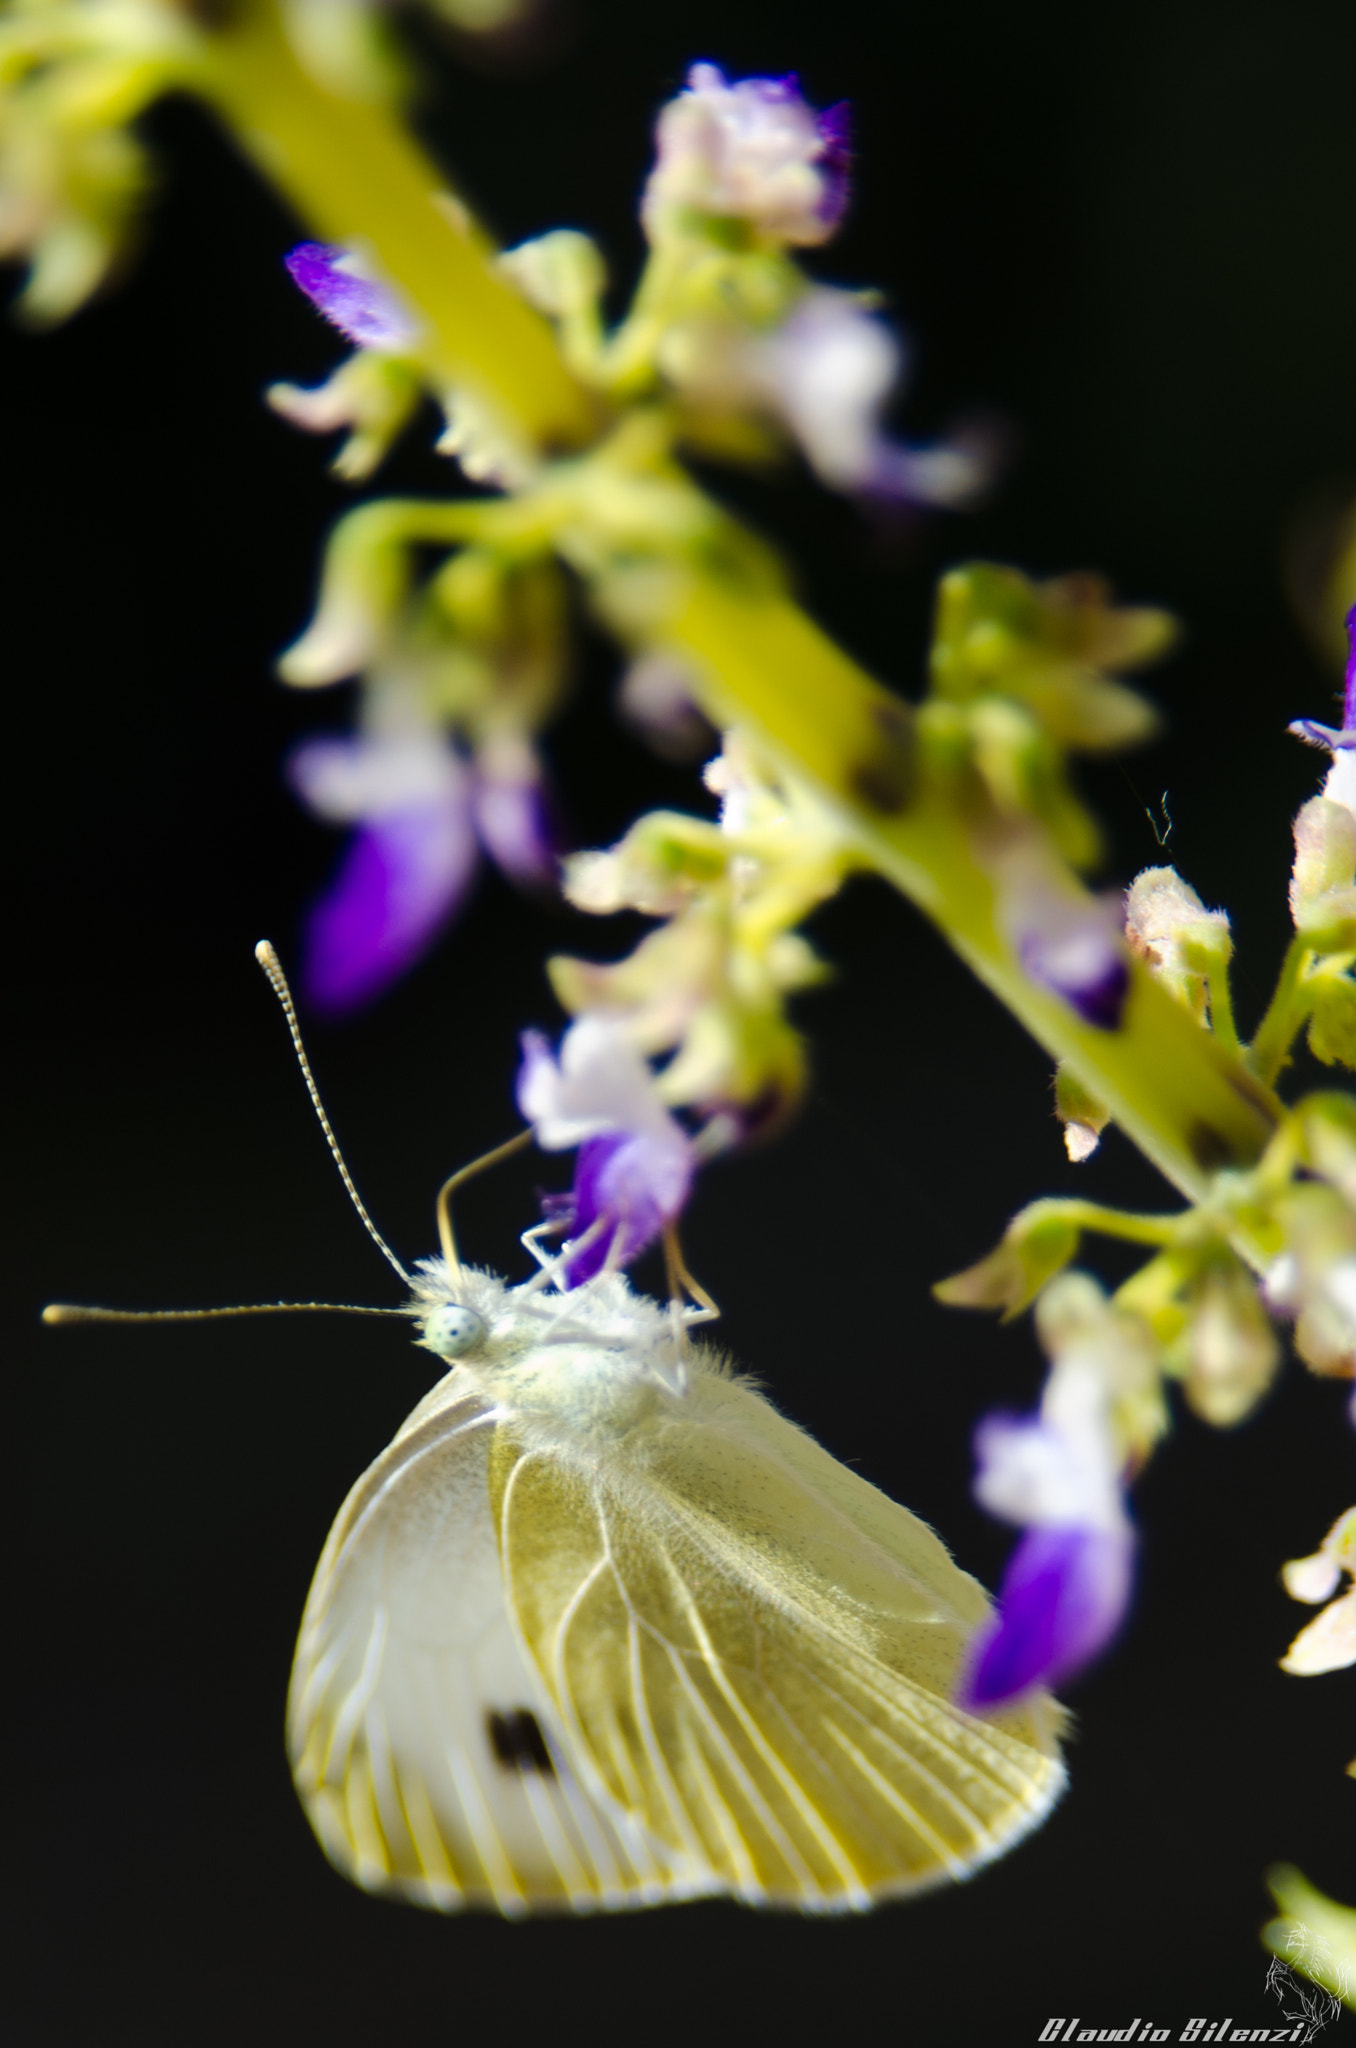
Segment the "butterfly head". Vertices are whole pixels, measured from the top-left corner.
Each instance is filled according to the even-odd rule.
[[[481,1343],[486,1335],[486,1324],[474,1310],[456,1302],[439,1302],[430,1309],[424,1319],[422,1337],[417,1341],[441,1358],[451,1361],[462,1357]]]

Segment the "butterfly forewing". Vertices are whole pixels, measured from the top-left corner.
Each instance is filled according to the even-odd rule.
[[[1048,1699],[992,1720],[963,1715],[949,1701],[966,1639],[988,1602],[924,1525],[831,1458],[746,1386],[699,1372],[684,1417],[670,1411],[626,1442],[625,1455],[570,1456],[560,1445],[526,1448],[505,1428],[491,1446],[490,1481],[512,1611],[580,1773],[673,1853],[748,1901],[826,1911],[854,1907],[966,1873],[1000,1852],[1042,1817],[1064,1781],[1055,1753],[1056,1711]]]
[[[671,1854],[582,1786],[552,1726],[551,1706],[510,1625],[487,1491],[486,1456],[496,1427],[494,1411],[458,1389],[454,1373],[423,1403],[345,1501],[320,1561],[303,1618],[289,1698],[289,1743],[297,1786],[330,1861],[360,1885],[447,1910],[486,1905],[507,1913],[636,1905],[714,1888],[709,1875]]]

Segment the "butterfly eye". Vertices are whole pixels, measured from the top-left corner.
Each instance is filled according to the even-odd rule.
[[[450,1303],[437,1306],[429,1314],[425,1322],[423,1342],[427,1348],[444,1358],[451,1359],[461,1356],[481,1340],[485,1333],[485,1327],[480,1317],[473,1311],[459,1305]]]

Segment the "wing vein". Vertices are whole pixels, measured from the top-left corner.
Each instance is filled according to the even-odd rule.
[[[664,1642],[680,1684],[688,1696],[699,1719],[706,1724],[710,1738],[722,1754],[724,1763],[743,1791],[746,1798],[803,1891],[816,1894],[819,1890],[811,1872],[765,1800],[694,1684],[686,1668],[682,1653],[672,1643]],[[717,1793],[717,1801],[726,1813],[738,1839],[744,1841],[736,1818],[726,1801]],[[766,1890],[766,1886],[758,1886],[750,1864],[750,1874],[757,1889]],[[718,1815],[717,1824],[725,1832]]]
[[[831,1827],[765,1736],[731,1682],[724,1660],[716,1652],[697,1606],[681,1576],[675,1573],[706,1663],[714,1681],[756,1750],[841,1878],[847,1892],[865,1902],[869,1895],[860,1872]],[[783,1717],[813,1755],[813,1747],[783,1707]],[[762,1632],[755,1621],[755,1631]]]
[[[945,1867],[955,1875],[960,1875],[969,1867],[966,1859],[957,1856],[952,1846],[929,1825],[919,1813],[836,1724],[826,1718],[824,1724],[826,1732],[842,1749],[876,1792],[937,1855]]]

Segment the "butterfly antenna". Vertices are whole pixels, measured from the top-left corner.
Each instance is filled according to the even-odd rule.
[[[134,1311],[60,1303],[47,1304],[41,1313],[44,1324],[186,1322],[283,1313],[338,1313],[371,1316],[410,1316],[407,1308],[386,1308],[322,1302],[278,1302],[197,1309]]]
[[[359,1194],[339,1147],[321,1100],[304,1046],[290,988],[275,949],[265,940],[256,945],[255,956],[270,982],[283,1010],[304,1080],[331,1154],[353,1206],[372,1240],[407,1287],[412,1285],[411,1277],[373,1222]]]
[[[451,1200],[455,1191],[468,1180],[522,1150],[532,1141],[535,1131],[530,1127],[455,1172],[444,1182],[437,1197],[436,1214],[440,1244],[444,1258],[454,1279],[460,1278],[462,1268],[456,1244],[451,1211]]]

